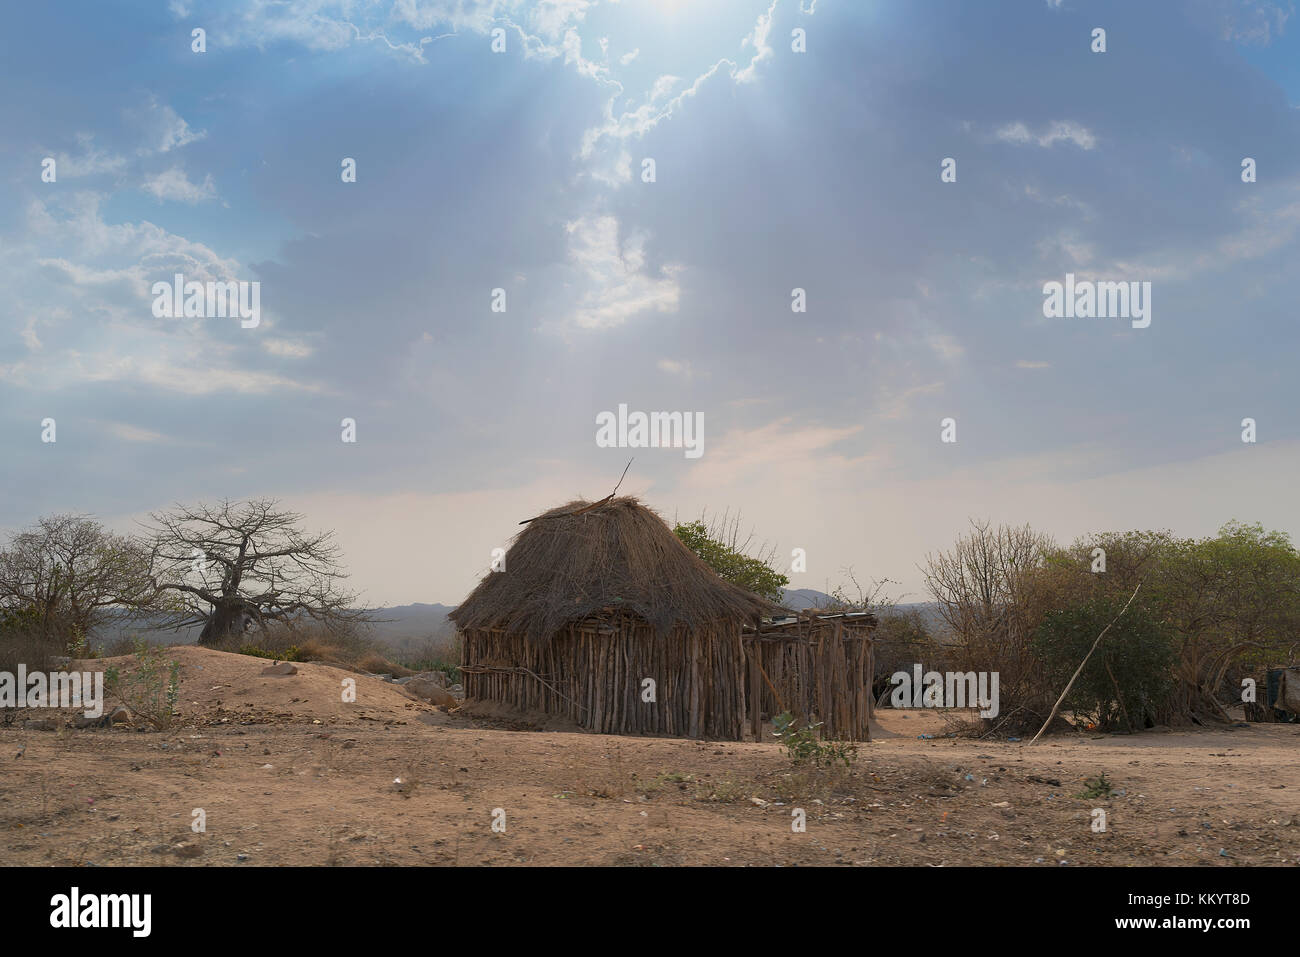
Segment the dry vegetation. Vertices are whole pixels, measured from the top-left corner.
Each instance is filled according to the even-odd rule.
[[[492,722],[434,709],[375,679],[358,679],[358,703],[341,703],[337,688],[352,672],[308,662],[290,677],[261,677],[266,661],[202,648],[179,647],[166,652],[181,664],[180,714],[169,731],[0,728],[0,859],[16,864],[169,864],[181,866],[380,864],[840,865],[903,864],[1125,865],[1134,863],[1228,865],[1300,862],[1300,770],[1290,758],[1299,740],[1295,726],[1269,725],[1050,738],[1036,746],[945,737],[941,715],[883,710],[878,740],[862,745],[855,765],[818,770],[795,766],[777,743],[717,742],[507,730]],[[1104,773],[1114,790],[1107,798],[1081,799],[1088,781]],[[1108,811],[1108,831],[1094,834],[1089,825],[1095,807]],[[194,808],[206,810],[207,831],[196,835],[189,827]],[[505,833],[492,832],[492,812],[499,807],[507,815]],[[795,806],[807,813],[807,831],[790,829]]]

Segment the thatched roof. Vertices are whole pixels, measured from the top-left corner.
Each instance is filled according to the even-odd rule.
[[[730,620],[753,624],[760,616],[782,613],[773,603],[723,580],[675,536],[660,516],[629,495],[593,506],[580,500],[551,510],[531,521],[517,536],[506,554],[504,572],[490,572],[450,617],[461,629],[497,627],[542,643],[571,622],[602,613],[624,611],[636,614],[663,635],[678,625],[694,626]]]

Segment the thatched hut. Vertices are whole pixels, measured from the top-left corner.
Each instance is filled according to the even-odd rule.
[[[484,704],[568,717],[582,727],[605,733],[650,733],[737,740],[760,723],[757,710],[762,702],[762,661],[776,652],[759,652],[778,638],[770,623],[790,613],[762,598],[723,580],[678,539],[659,516],[631,496],[594,503],[574,501],[531,520],[506,552],[503,570],[490,572],[450,616],[463,638],[462,669],[467,709]],[[843,649],[843,642],[826,642],[825,629],[784,629],[780,634],[809,646],[805,653],[780,656],[792,672],[807,669],[794,685],[812,690],[806,700],[813,702],[834,668],[824,649]],[[837,679],[820,694],[828,702],[840,689]],[[864,725],[841,736],[866,738]]]

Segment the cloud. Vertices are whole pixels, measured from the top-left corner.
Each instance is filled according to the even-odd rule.
[[[167,441],[168,437],[160,433],[124,423],[113,422],[108,424],[108,432],[118,438],[129,442],[146,443],[162,443]]]
[[[169,106],[159,103],[156,97],[151,97],[143,106],[124,111],[126,117],[138,130],[140,141],[134,155],[139,158],[163,154],[205,138],[207,132],[193,130],[186,121]],[[81,178],[98,175],[124,173],[132,162],[131,158],[116,152],[96,147],[94,133],[82,131],[74,134],[78,152],[54,151],[50,153],[56,161],[56,173],[59,180]]]
[[[177,166],[145,179],[141,188],[161,201],[168,200],[181,202],[192,205],[211,200],[216,198],[216,192],[210,173],[200,185],[191,182],[184,171]]]
[[[565,32],[570,25],[582,22],[587,12],[594,4],[589,0],[538,0],[534,12],[532,20],[535,29],[544,35],[555,36]]]
[[[127,116],[142,132],[143,143],[138,152],[142,155],[164,154],[206,138],[206,131],[192,129],[187,121],[168,105],[161,103],[153,96],[143,107],[127,111]]]
[[[880,387],[877,402],[876,417],[888,421],[901,419],[911,412],[913,399],[941,393],[945,386],[941,380],[913,386],[899,391],[887,386]]]
[[[773,57],[773,50],[768,41],[778,0],[773,0],[765,13],[760,15],[752,31],[742,41],[742,47],[753,46],[755,53],[748,66],[734,74],[735,81],[742,83],[753,81],[756,77],[759,65]]]
[[[649,102],[653,103],[669,95],[677,84],[681,82],[681,78],[673,75],[663,75],[656,80],[649,94]]]
[[[1039,244],[1039,254],[1051,258],[1057,249],[1069,257],[1078,279],[1109,279],[1119,276],[1131,276],[1149,280],[1184,281],[1226,269],[1240,263],[1258,260],[1293,244],[1300,229],[1300,176],[1285,181],[1252,186],[1249,196],[1234,205],[1235,218],[1223,224],[1225,230],[1218,235],[1198,237],[1130,258],[1112,258],[1099,263],[1093,245],[1084,241],[1072,230],[1063,230]]]
[[[785,417],[753,428],[732,430],[717,439],[710,439],[706,418],[704,455],[692,466],[683,481],[684,487],[697,491],[714,489],[720,494],[730,494],[735,488],[772,479],[772,485],[806,483],[810,463],[816,460],[819,471],[862,472],[861,467],[875,456],[851,457],[832,451],[832,446],[863,431],[861,426],[794,426],[792,417]]]
[[[322,392],[319,386],[294,380],[277,374],[234,367],[222,367],[206,362],[201,350],[191,349],[178,352],[165,348],[159,358],[143,358],[136,355],[105,354],[89,358],[77,356],[68,371],[73,380],[89,382],[119,382],[149,385],[163,391],[193,396],[202,396],[225,393],[263,395],[278,391]]]
[[[38,351],[43,348],[43,344],[37,335],[36,328],[39,320],[34,316],[29,318],[20,333],[20,335],[24,343],[30,351]]]
[[[998,129],[995,134],[998,140],[1014,145],[1036,145],[1043,148],[1050,148],[1059,142],[1069,142],[1085,150],[1093,150],[1096,145],[1096,139],[1093,133],[1081,125],[1072,122],[1060,121],[1051,123],[1041,132],[1035,133],[1030,130],[1025,123],[1017,121],[1006,125]]]
[[[71,283],[94,285],[127,277],[137,283],[141,297],[147,297],[147,281],[167,278],[176,271],[187,272],[187,277],[201,281],[246,279],[238,262],[222,257],[206,245],[174,234],[146,220],[113,224],[106,222],[99,210],[105,196],[92,192],[81,192],[47,202],[32,200],[27,211],[30,237],[34,242],[59,248],[64,255],[39,260],[61,269]],[[89,261],[110,259],[126,265],[92,266]]]
[[[661,279],[645,274],[645,235],[635,234],[620,239],[618,219],[607,216],[584,217],[566,224],[569,262],[577,269],[586,289],[577,306],[574,322],[581,328],[596,329],[617,327],[644,311],[674,312],[678,309],[680,292],[676,277],[680,267],[672,265],[663,266]]]
[[[615,115],[615,104],[623,91],[622,85],[617,85],[617,93],[606,102],[603,123],[586,130],[583,136],[580,156],[589,162],[597,155],[604,140],[617,142],[642,137],[676,112],[685,101],[696,96],[704,84],[726,68],[726,75],[740,85],[757,79],[760,65],[773,58],[773,50],[768,41],[778,0],[773,0],[767,10],[759,16],[753,29],[741,41],[742,49],[752,47],[755,52],[744,69],[725,55],[718,59],[675,96],[661,103],[683,79],[672,75],[662,75],[657,78],[641,107]],[[618,185],[625,180],[609,173],[607,160],[604,171],[592,173],[593,177],[609,185]],[[812,15],[814,4],[801,12]]]
[[[471,5],[463,0],[398,0],[389,7],[383,4],[359,5],[341,0],[299,0],[289,3],[250,2],[215,13],[209,33],[226,46],[248,45],[261,49],[274,42],[291,42],[315,51],[328,52],[345,48],[355,41],[380,40],[391,50],[424,62],[424,45],[458,32],[406,42],[393,42],[385,32],[352,21],[367,15],[391,28],[396,24],[422,31],[437,28],[485,34],[502,27],[518,36],[525,58],[562,59],[565,64],[611,91],[601,123],[585,132],[579,149],[592,179],[613,188],[630,180],[620,141],[643,135],[674,111],[723,67],[737,84],[756,80],[761,65],[774,57],[769,40],[778,0],[773,0],[740,42],[742,49],[753,48],[753,55],[743,69],[726,56],[718,59],[674,98],[664,101],[682,80],[674,76],[658,76],[639,109],[615,115],[615,104],[627,94],[623,84],[610,75],[609,65],[583,57],[581,31],[588,12],[596,6],[594,0],[485,0]],[[176,146],[203,136],[178,125],[173,111]],[[625,67],[641,54],[639,46],[620,57],[618,63]],[[614,141],[612,155],[598,156],[599,148],[606,139]],[[601,58],[607,58],[608,38],[600,38]],[[814,12],[815,2],[799,8],[807,16]]]
[[[938,357],[944,361],[954,361],[964,355],[965,349],[953,336],[946,334],[935,334],[927,337],[927,342]]]
[[[30,350],[26,359],[0,367],[0,378],[14,385],[52,391],[74,383],[127,383],[190,396],[225,393],[266,394],[275,391],[319,392],[320,387],[256,365],[272,361],[269,356],[301,357],[306,347],[283,338],[262,349],[262,334],[239,329],[237,320],[216,319],[162,320],[152,315],[152,282],[171,281],[175,272],[197,282],[248,280],[248,273],[239,262],[222,256],[209,247],[147,222],[106,223],[101,211],[102,194],[82,190],[28,203],[26,234],[20,241],[6,243],[7,256],[0,261],[0,284],[6,287],[23,326],[11,326]],[[263,311],[261,331],[272,327],[274,319]]]
[[[1287,22],[1295,13],[1295,5],[1289,2],[1285,5],[1264,0],[1239,0],[1235,2],[1218,4],[1223,39],[1247,45],[1266,46],[1284,35]]]
[[[80,151],[79,155],[74,155],[63,152],[56,153],[54,157],[56,164],[56,174],[59,179],[78,178],[109,173],[121,173],[127,165],[126,158],[118,154],[94,148],[94,134],[82,132],[75,135]]]
[[[267,338],[261,341],[263,349],[273,355],[290,358],[305,358],[311,356],[314,351],[312,347],[303,342],[276,338]],[[426,332],[427,341],[432,341]]]

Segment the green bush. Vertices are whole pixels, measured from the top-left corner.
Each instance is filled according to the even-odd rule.
[[[1164,709],[1175,686],[1176,650],[1172,634],[1144,608],[1135,604],[1113,625],[1063,701],[1061,710],[1072,713],[1077,724],[1092,724],[1103,732],[1120,729],[1139,730]],[[1048,614],[1038,629],[1032,646],[1053,688],[1063,689],[1103,629],[1114,620],[1124,605],[1113,599],[1097,598]]]
[[[179,697],[179,664],[175,660],[165,661],[162,649],[137,639],[134,650],[137,661],[136,668],[127,673],[116,667],[109,667],[104,671],[106,691],[120,700],[133,715],[144,719],[157,730],[165,730],[172,725],[174,707]]]
[[[250,644],[244,644],[239,649],[240,654],[279,661],[287,661],[292,662],[304,660],[300,649],[295,645],[290,645],[282,651],[275,652]]]
[[[20,663],[30,671],[49,671],[58,648],[47,640],[42,631],[40,616],[32,607],[19,608],[0,608],[0,671],[15,673]]]
[[[1074,797],[1086,800],[1105,799],[1110,799],[1115,793],[1112,783],[1108,779],[1103,771],[1099,776],[1085,779],[1083,790]]]
[[[829,767],[841,763],[848,768],[856,758],[857,750],[856,745],[850,742],[821,742],[818,730],[821,726],[821,722],[799,725],[791,713],[787,711],[775,716],[773,722],[775,729],[774,733],[795,764],[812,764],[819,768]]]

